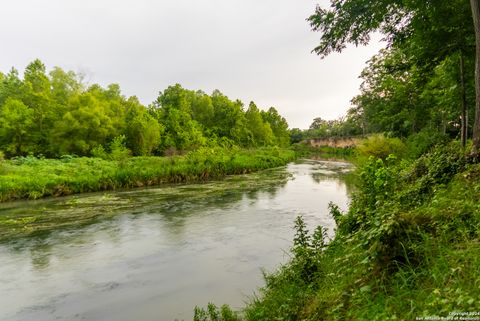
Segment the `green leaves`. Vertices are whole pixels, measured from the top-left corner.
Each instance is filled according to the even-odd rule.
[[[204,92],[184,89],[178,84],[167,88],[150,107],[144,107],[135,96],[127,98],[123,96],[119,84],[111,84],[104,88],[96,84],[86,87],[82,82],[82,76],[56,67],[48,74],[44,64],[39,60],[35,60],[26,67],[23,80],[14,68],[7,74],[0,73],[0,111],[2,126],[0,130],[0,149],[5,150],[7,158],[30,153],[50,157],[57,157],[68,154],[83,156],[98,155],[105,157],[104,152],[116,137],[125,136],[124,144],[134,156],[163,155],[182,154],[203,146],[239,146],[243,147],[278,146],[287,146],[290,142],[287,121],[272,107],[267,111],[261,111],[253,104],[246,113],[240,100],[232,101],[216,89],[210,96]]]
[[[28,152],[32,148],[30,139],[31,135],[30,129],[33,125],[34,116],[34,111],[18,100],[9,98],[0,111],[0,142],[4,147],[6,152],[7,152],[11,155],[22,155]]]

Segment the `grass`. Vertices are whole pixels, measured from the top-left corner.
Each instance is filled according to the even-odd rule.
[[[294,151],[275,148],[267,148],[251,150],[230,150],[218,148],[202,148],[184,156],[164,157],[135,157],[117,161],[105,160],[98,158],[72,157],[68,156],[61,159],[40,159],[32,157],[24,157],[0,162],[0,202],[18,199],[36,199],[49,196],[57,196],[88,192],[155,185],[167,183],[194,182],[223,177],[227,175],[248,173],[264,169],[282,166],[295,158]]]

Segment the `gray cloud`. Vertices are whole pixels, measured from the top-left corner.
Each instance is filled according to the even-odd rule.
[[[4,0],[0,14],[0,70],[7,71],[13,66],[21,70],[34,58],[39,58],[50,68],[54,66],[86,72],[89,80],[100,84],[119,83],[125,95],[137,95],[146,105],[155,99],[159,91],[174,83],[179,83],[190,89],[201,89],[208,92],[218,88],[232,99],[239,98],[247,104],[252,99],[260,108],[275,106],[287,119],[291,127],[307,128],[314,117],[334,118],[345,113],[351,99],[358,91],[359,81],[358,76],[365,63],[380,47],[377,41],[369,47],[352,48],[322,60],[310,52],[317,43],[319,35],[310,31],[306,18],[313,13],[317,1],[297,0],[119,0]]]

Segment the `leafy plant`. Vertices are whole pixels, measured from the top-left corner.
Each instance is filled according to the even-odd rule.
[[[219,308],[212,303],[209,303],[206,309],[198,307],[195,307],[194,312],[194,316],[193,320],[196,321],[241,321],[241,318],[227,305],[223,305]]]
[[[362,143],[357,146],[357,152],[360,158],[366,158],[373,157],[377,159],[386,160],[388,156],[392,154],[398,157],[404,156],[406,152],[406,147],[404,143],[398,138],[388,138],[381,134],[375,134],[362,141]]]

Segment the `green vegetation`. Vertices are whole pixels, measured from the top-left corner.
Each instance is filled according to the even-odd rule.
[[[56,200],[43,199],[32,202],[9,202],[0,204],[0,244],[17,244],[34,240],[41,240],[48,239],[51,233],[62,233],[63,231],[80,232],[90,225],[108,221],[126,213],[156,213],[160,212],[167,216],[186,215],[195,215],[199,212],[206,211],[212,206],[216,207],[222,204],[239,202],[245,197],[254,201],[263,191],[273,192],[283,187],[291,178],[290,174],[282,168],[272,168],[243,175],[230,175],[221,179],[195,182],[187,184],[168,184],[152,188],[143,189],[98,192],[87,195],[73,195]],[[188,203],[195,206],[186,211],[182,206],[171,207],[172,203],[184,204]],[[258,166],[258,162],[251,163]]]
[[[383,0],[374,2],[367,0],[331,0],[329,7],[318,6],[315,12],[308,19],[313,30],[321,33],[320,44],[313,50],[322,57],[341,51],[349,44],[364,45],[369,43],[372,32],[381,32],[387,46],[370,60],[360,76],[363,81],[360,88],[360,94],[352,99],[352,106],[344,117],[328,121],[316,117],[308,130],[292,129],[291,133],[293,143],[308,138],[318,138],[336,136],[355,136],[373,133],[384,133],[389,137],[407,137],[424,132],[461,139],[464,147],[468,137],[473,137],[473,149],[476,154],[480,147],[480,74],[474,70],[480,67],[479,58],[480,50],[475,50],[480,44],[480,28],[475,29],[474,24],[480,25],[480,11],[477,1],[402,1]]]
[[[138,157],[129,157],[121,152],[126,149],[113,145],[111,154],[103,153],[106,159],[65,156],[59,159],[42,159],[29,156],[25,157],[18,157],[11,160],[3,160],[0,164],[0,201],[24,198],[34,199],[46,196],[55,196],[120,188],[144,186],[166,183],[174,183],[199,181],[222,177],[226,175],[247,173],[263,169],[281,166],[294,159],[295,155],[293,151],[273,147],[249,150],[236,148],[204,147],[190,152],[183,156],[161,157],[148,156]]]
[[[149,106],[143,106],[134,95],[128,98],[122,95],[119,85],[111,84],[106,89],[96,84],[87,87],[82,81],[81,76],[56,67],[47,74],[44,64],[36,59],[26,67],[22,80],[17,70],[13,69],[5,75],[0,72],[0,150],[8,158],[31,155],[58,158],[64,155],[91,156],[103,156],[105,151],[112,152],[112,148],[120,149],[120,145],[124,146],[123,154],[136,156],[169,155],[183,154],[201,147],[230,146],[234,145],[247,148],[255,147],[274,146],[284,147],[289,145],[290,137],[286,120],[272,107],[266,111],[260,110],[252,101],[246,111],[241,100],[232,101],[216,89],[210,96],[202,91],[187,90],[178,85],[171,86],[159,94],[158,98]]]
[[[240,315],[245,320],[412,320],[423,317],[434,319],[454,317],[451,313],[479,312],[480,306],[480,183],[480,165],[478,161],[480,146],[480,73],[480,8],[477,1],[405,1],[331,0],[329,8],[318,7],[309,19],[313,30],[321,32],[320,44],[313,50],[323,58],[333,52],[341,52],[348,43],[367,44],[373,31],[381,31],[388,46],[371,59],[362,74],[361,94],[352,99],[353,106],[346,116],[334,121],[315,119],[308,130],[291,129],[291,139],[295,143],[307,138],[341,136],[370,135],[355,151],[357,188],[348,211],[343,214],[334,203],[330,205],[330,211],[337,224],[336,236],[328,241],[321,226],[310,235],[300,216],[295,223],[296,234],[291,252],[291,261],[265,277],[266,284]],[[473,137],[473,145],[468,145],[467,137]]]
[[[388,319],[411,320],[418,316],[445,316],[454,311],[478,311],[480,263],[479,231],[480,223],[480,208],[477,201],[480,196],[480,185],[478,181],[480,166],[467,164],[459,146],[439,147],[415,161],[400,161],[391,155],[385,160],[371,158],[357,170],[362,182],[348,212],[343,214],[332,204],[331,212],[337,222],[337,235],[325,249],[315,250],[314,243],[301,244],[305,253],[295,250],[299,245],[297,241],[294,247],[294,257],[290,264],[268,277],[263,300],[256,301],[247,310],[247,319],[275,319],[277,302],[287,302],[281,315],[288,320],[302,319],[313,320],[383,320]],[[302,293],[292,297],[291,293]]]
[[[246,320],[413,320],[417,317],[439,316],[446,317],[453,312],[477,312],[479,307],[480,287],[480,181],[480,165],[471,163],[458,142],[436,146],[418,158],[397,158],[392,154],[383,159],[372,156],[358,164],[356,171],[358,182],[349,210],[343,214],[334,204],[330,204],[330,211],[337,224],[335,239],[327,240],[323,227],[318,227],[312,234],[308,232],[302,218],[298,217],[295,223],[296,234],[291,251],[291,261],[276,271],[265,275],[266,284],[261,290],[261,295],[254,298],[237,317]]]
[[[106,89],[96,84],[86,87],[80,75],[56,67],[47,74],[44,64],[36,59],[26,67],[22,80],[16,68],[5,74],[0,73],[0,201],[24,198],[35,198],[109,189],[165,183],[195,181],[283,165],[293,158],[293,152],[277,149],[289,146],[290,140],[287,121],[272,107],[266,111],[260,110],[252,101],[245,111],[241,100],[232,101],[216,89],[210,96],[201,91],[186,90],[179,85],[169,86],[150,106],[143,106],[136,97],[123,97],[118,84],[111,84]],[[155,156],[168,156],[163,159]]]
[[[296,153],[297,157],[317,159],[328,159],[332,160],[336,159],[347,160],[351,160],[354,156],[355,152],[354,148],[329,147],[329,146],[314,147],[307,144],[295,144],[290,147]]]

